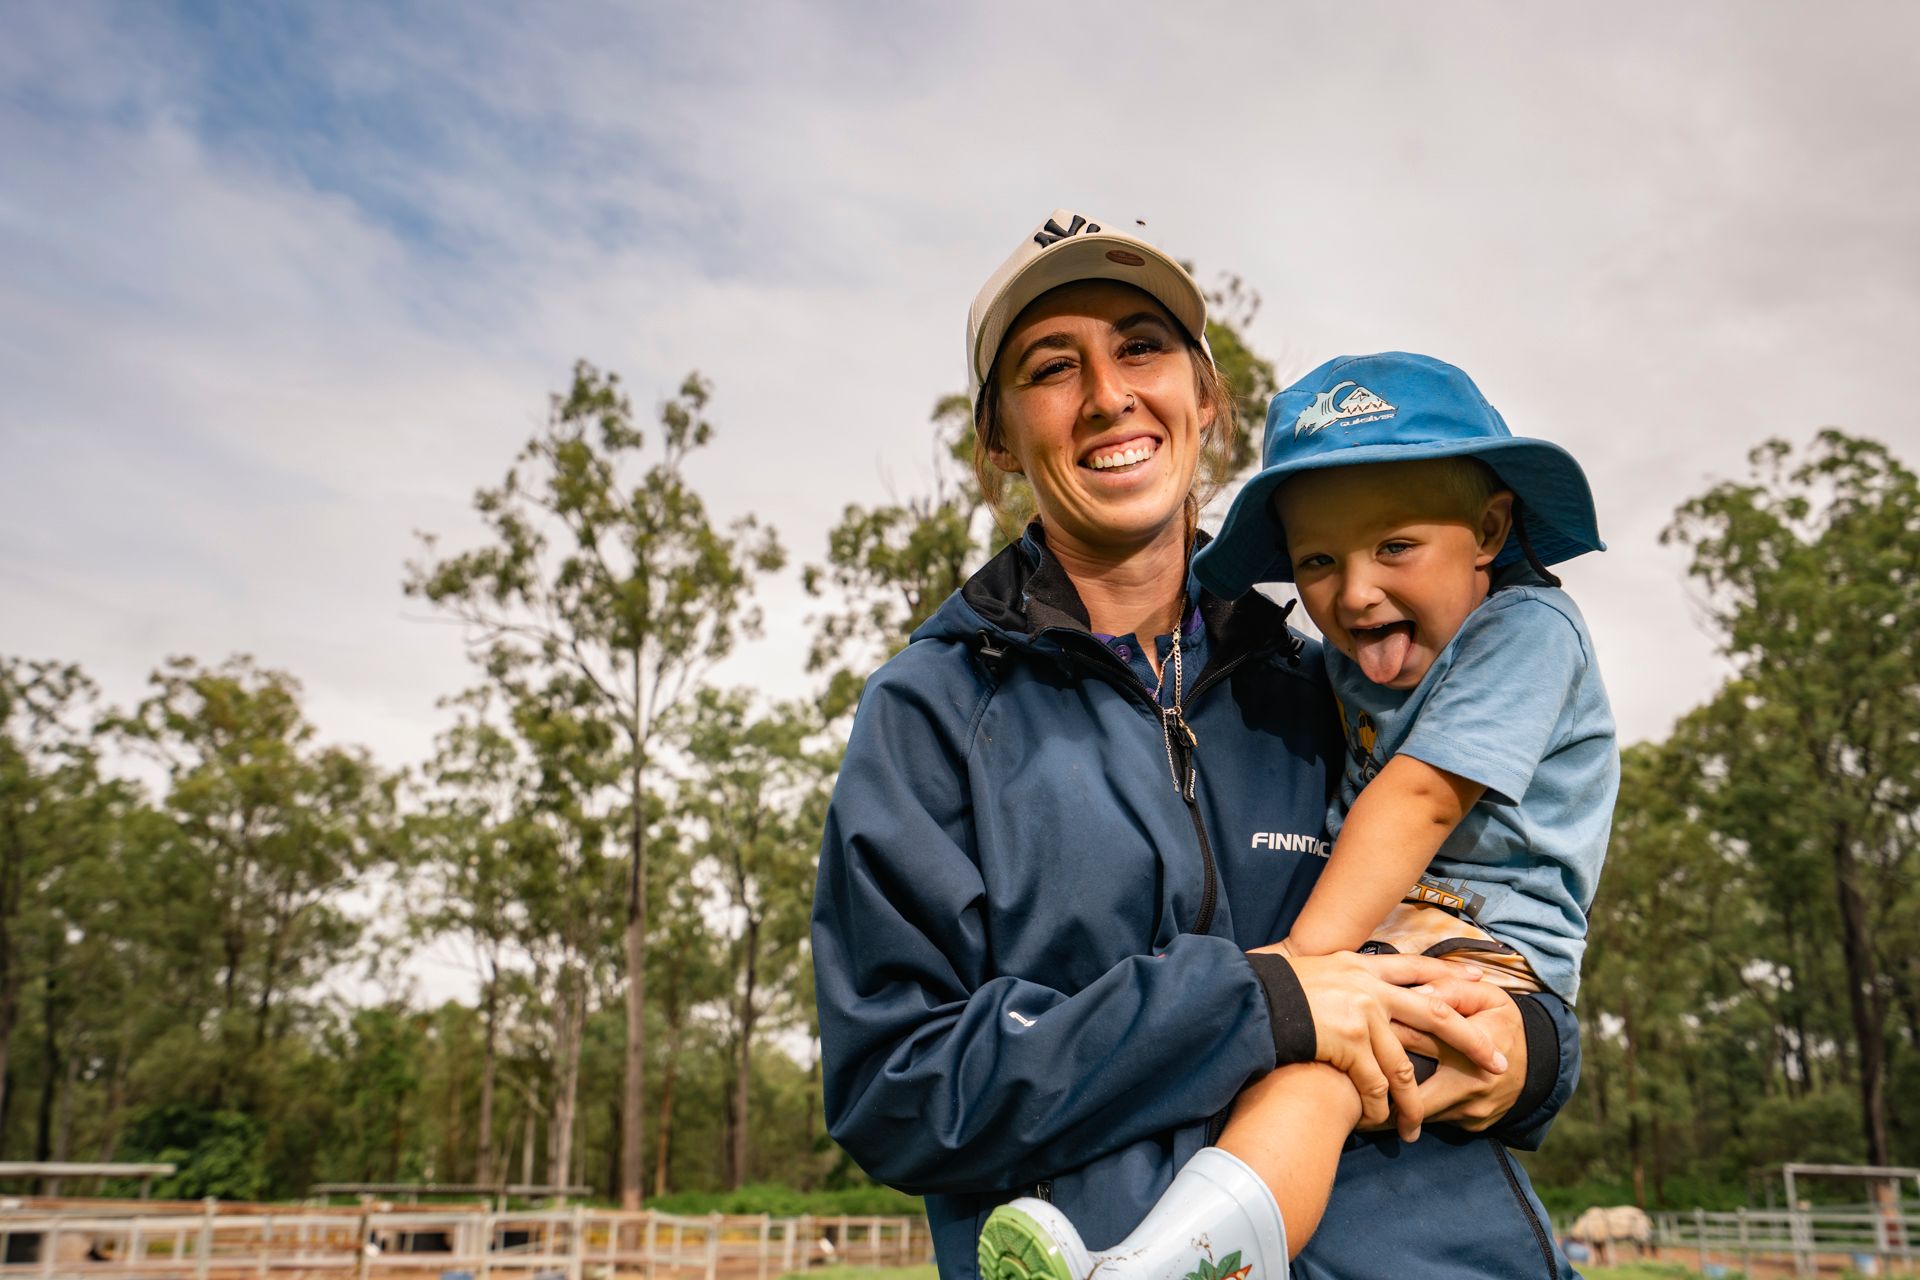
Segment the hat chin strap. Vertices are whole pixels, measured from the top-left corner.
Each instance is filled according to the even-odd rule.
[[[1562,586],[1561,580],[1547,569],[1535,552],[1526,530],[1523,504],[1516,494],[1512,509],[1512,517],[1514,532],[1530,567],[1547,585],[1557,588]]]

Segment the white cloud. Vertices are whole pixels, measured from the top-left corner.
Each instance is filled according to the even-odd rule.
[[[293,20],[192,25],[156,10],[130,31],[105,9],[41,6],[0,60],[0,644],[82,660],[124,701],[163,653],[247,651],[301,675],[328,734],[370,743],[393,764],[419,757],[441,720],[432,701],[467,679],[456,638],[397,590],[415,527],[470,537],[469,494],[498,477],[578,355],[620,370],[644,407],[697,367],[716,382],[717,444],[693,468],[719,514],[758,513],[780,528],[797,562],[817,558],[839,510],[925,475],[927,409],[961,381],[961,318],[977,283],[1029,224],[1063,203],[1131,219],[1206,271],[1233,268],[1267,297],[1252,336],[1293,373],[1343,349],[1428,349],[1470,369],[1517,429],[1565,442],[1589,466],[1613,550],[1567,573],[1593,621],[1626,736],[1652,736],[1711,689],[1717,670],[1685,600],[1679,555],[1653,541],[1674,506],[1770,433],[1802,438],[1828,422],[1883,436],[1912,459],[1920,433],[1894,379],[1920,335],[1920,176],[1905,159],[1920,121],[1920,93],[1904,66],[1920,17],[1865,2],[1819,9],[1613,5],[1604,16],[1503,6],[1115,9],[1057,15],[1010,4],[839,14],[797,6],[712,5],[672,17],[615,5],[417,12],[312,6]],[[725,674],[795,691],[807,604],[790,574],[766,590],[770,633]]]

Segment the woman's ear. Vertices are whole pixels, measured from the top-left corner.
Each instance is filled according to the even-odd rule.
[[[1515,497],[1511,491],[1503,490],[1491,496],[1484,507],[1478,523],[1478,551],[1475,562],[1475,568],[1485,568],[1495,559],[1505,544],[1512,525],[1512,516]]]
[[[1009,474],[1023,474],[1023,467],[1016,455],[1003,448],[993,447],[987,450],[989,459],[995,467]]]

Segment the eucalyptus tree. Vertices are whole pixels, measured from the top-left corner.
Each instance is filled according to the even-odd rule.
[[[49,910],[55,883],[67,869],[69,846],[85,836],[74,829],[80,808],[95,804],[102,784],[93,739],[98,689],[75,664],[0,657],[0,1135],[5,1133],[15,1069],[12,1053],[24,981],[30,971],[43,980],[48,1013],[59,1009],[57,952],[65,940]],[[59,1054],[53,1023],[42,1021],[49,1067],[58,1070]],[[47,1108],[54,1082],[43,1081],[42,1142],[51,1121]]]
[[[778,568],[785,560],[776,537],[749,518],[718,528],[685,474],[688,457],[710,441],[709,384],[693,373],[664,405],[652,449],[616,376],[580,362],[566,394],[552,397],[546,422],[521,451],[500,486],[479,490],[473,503],[493,538],[487,546],[440,558],[436,541],[426,539],[426,558],[408,567],[406,591],[432,602],[465,624],[477,656],[493,678],[531,686],[564,672],[585,694],[579,713],[603,719],[619,736],[625,809],[626,861],[623,936],[626,1026],[621,1163],[622,1204],[637,1209],[642,1185],[649,809],[668,714],[741,636],[758,632],[759,614],[749,603],[754,577]]]
[[[679,813],[697,835],[694,848],[716,883],[732,973],[728,1000],[733,1046],[733,1081],[728,1108],[728,1178],[735,1188],[748,1181],[754,1042],[765,1018],[797,1008],[791,994],[804,968],[823,799],[832,777],[833,756],[811,749],[810,742],[823,728],[816,713],[804,705],[786,704],[756,716],[750,692],[704,689],[692,705]]]
[[[1729,727],[1725,768],[1764,782],[1793,820],[1793,834],[1824,862],[1838,920],[1847,1005],[1856,1052],[1865,1155],[1869,1164],[1890,1164],[1886,1086],[1889,1014],[1897,985],[1914,966],[1910,936],[1890,946],[1889,927],[1912,918],[1896,909],[1909,899],[1917,871],[1915,813],[1920,807],[1920,488],[1913,473],[1882,444],[1828,429],[1799,454],[1785,441],[1771,440],[1752,452],[1749,481],[1722,483],[1683,506],[1664,536],[1691,550],[1690,573],[1704,585],[1706,610],[1736,671],[1738,696],[1720,707]]]
[[[361,923],[343,909],[342,895],[393,858],[395,778],[378,769],[363,749],[321,745],[300,706],[300,686],[292,677],[239,656],[212,668],[181,657],[170,660],[151,677],[152,693],[121,726],[130,741],[147,749],[166,767],[167,786],[163,806],[179,833],[181,896],[204,911],[206,937],[216,952],[218,1006],[213,1012],[221,1049],[210,1103],[220,1106],[265,1045],[287,1034],[283,1005],[333,970],[360,932]]]

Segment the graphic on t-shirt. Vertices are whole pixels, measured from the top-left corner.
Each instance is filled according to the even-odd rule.
[[[1350,716],[1344,701],[1335,696],[1348,749],[1348,780],[1356,793],[1379,773],[1384,764],[1374,756],[1378,735],[1372,716],[1364,710],[1355,717]]]
[[[1414,902],[1441,907],[1474,920],[1485,905],[1486,898],[1465,881],[1423,877],[1408,892],[1404,901]]]

